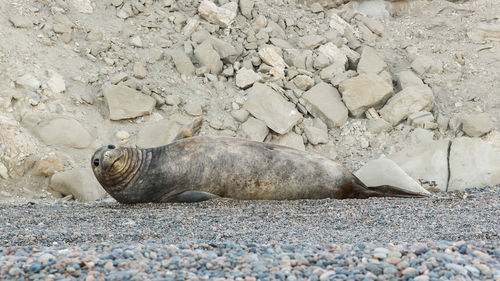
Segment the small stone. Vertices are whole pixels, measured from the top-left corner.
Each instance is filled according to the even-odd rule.
[[[35,175],[40,176],[50,177],[56,172],[62,171],[64,168],[64,163],[60,158],[52,156],[48,156],[50,157],[45,157],[39,160],[35,169]]]
[[[236,86],[240,87],[238,88],[246,89],[252,86],[255,82],[259,82],[261,79],[260,75],[254,72],[255,71],[242,67],[237,73],[235,79]]]
[[[188,37],[192,35],[193,33],[198,27],[200,23],[198,17],[193,17],[188,19],[186,24],[183,29],[182,32],[183,35]]]
[[[195,68],[193,64],[187,55],[182,51],[179,50],[172,52],[172,58],[178,72],[181,74],[187,75],[191,75],[195,72]]]
[[[421,111],[429,111],[434,106],[434,99],[432,91],[428,86],[424,85],[420,86],[411,86],[404,89],[388,100],[386,104],[379,112],[384,119],[394,125],[405,119],[412,114]]]
[[[33,27],[33,20],[29,17],[24,16],[20,15],[14,15],[10,17],[9,20],[13,25],[14,27],[19,28],[29,28]]]
[[[462,266],[457,264],[451,263],[447,263],[446,262],[445,267],[454,271],[462,275],[467,276],[468,271]]]
[[[65,91],[66,89],[64,80],[62,75],[54,71],[49,71],[49,79],[47,82],[47,84],[53,93],[57,94]]]
[[[0,177],[4,179],[8,179],[9,177],[8,171],[6,166],[2,163],[0,161]]]
[[[384,31],[384,27],[383,24],[373,18],[369,17],[363,17],[362,20],[363,23],[374,33],[379,36],[381,36],[382,35]]]
[[[133,69],[135,79],[136,78],[140,79],[144,79],[147,75],[147,73],[148,73],[145,65],[143,64],[145,63],[135,63]]]
[[[500,41],[500,24],[498,23],[481,23],[476,26],[477,27],[472,28],[469,32],[467,32],[468,37],[475,41],[492,40],[496,41]]]
[[[391,160],[386,158],[379,159],[370,161],[354,173],[360,180],[368,186],[376,186],[387,185],[396,186],[406,190],[425,194],[429,193],[417,182],[409,176],[395,163]]]
[[[378,38],[366,25],[361,22],[358,23],[358,28],[361,32],[361,35],[364,42],[372,43],[376,42],[377,38]]]
[[[393,93],[392,85],[387,84],[382,78],[372,73],[366,73],[346,80],[340,83],[339,87],[343,100],[350,112],[355,117],[361,117],[365,111],[372,107],[376,108],[383,104]]]
[[[319,13],[324,11],[323,7],[320,3],[316,2],[312,4],[311,4],[310,8],[313,13]]]
[[[222,60],[227,63],[234,63],[239,55],[241,54],[242,50],[237,50],[234,45],[223,40],[219,39],[215,37],[210,37],[210,42],[212,46],[212,47],[219,55],[221,59]]]
[[[137,35],[132,37],[131,36],[129,43],[131,45],[135,47],[141,48],[143,47],[143,43],[141,38],[139,38],[141,37]]]
[[[367,124],[367,128],[371,133],[376,134],[383,132],[388,132],[392,129],[392,125],[388,122],[383,119],[379,119],[375,120],[368,120]]]
[[[419,128],[425,128],[430,129],[432,126],[432,129],[438,128],[436,123],[434,123],[434,119],[433,114],[427,111],[419,111],[408,116],[408,123],[414,127]]]
[[[289,133],[282,135],[276,137],[272,142],[276,144],[277,144],[294,148],[300,150],[305,151],[304,141],[303,140],[302,136],[297,134],[294,132],[289,132]]]
[[[252,140],[261,142],[264,141],[269,132],[269,130],[265,123],[262,121],[251,117],[247,119],[247,121],[242,124],[241,127],[242,132],[246,135],[246,137]]]
[[[314,145],[326,143],[328,143],[328,130],[325,128],[322,129],[311,126],[307,126],[304,128],[304,132],[309,142]]]
[[[316,85],[305,93],[303,95],[304,104],[307,109],[314,117],[319,118],[330,128],[339,127],[346,123],[348,114],[347,109],[343,103],[337,89],[328,84],[322,82]]]
[[[374,49],[368,46],[364,46],[357,68],[358,73],[372,73],[377,74],[387,69],[387,64],[379,57]]]
[[[202,107],[204,106],[204,102],[201,100],[192,100],[185,103],[184,107],[185,112],[192,116],[200,116],[203,114],[203,110]]]
[[[326,39],[323,36],[319,35],[306,35],[308,36],[301,37],[299,40],[301,47],[305,49],[314,49],[325,43]]]
[[[123,72],[119,72],[110,77],[109,81],[110,83],[115,85],[128,79],[128,75],[127,74]]]
[[[430,276],[424,275],[420,275],[416,277],[412,280],[417,281],[426,281],[430,280],[429,277]]]
[[[128,87],[120,85],[109,85],[102,91],[109,110],[109,118],[112,120],[117,120],[134,118],[148,114],[150,114],[154,108],[156,102],[154,98],[148,96]]]
[[[91,0],[74,0],[71,2],[78,12],[86,14],[90,14],[93,13],[93,8]]]
[[[333,62],[328,68],[333,68],[332,73],[334,76],[343,73],[346,69],[348,63],[348,59],[344,51],[331,42],[328,43],[323,45],[321,45],[318,49],[318,53],[323,55],[327,57],[329,60]]]
[[[210,73],[214,74],[218,74],[222,72],[223,64],[218,53],[212,47],[210,39],[207,39],[194,50],[195,56],[202,66],[206,67]]]
[[[234,20],[237,14],[238,6],[237,2],[229,2],[225,4],[218,8],[212,1],[208,0],[203,0],[199,6],[198,11],[203,18],[210,22],[218,25],[224,28],[228,27]]]
[[[16,84],[21,87],[26,89],[35,91],[35,90],[39,89],[41,84],[37,78],[33,75],[29,73],[27,73],[23,75],[16,79]]]
[[[247,19],[251,19],[252,17],[252,12],[254,5],[254,0],[239,0],[239,7],[242,15],[246,17]]]
[[[239,109],[231,112],[231,114],[235,120],[236,120],[242,123],[246,121],[247,120],[249,116],[249,112],[247,110],[243,109]]]
[[[306,75],[298,75],[291,81],[301,90],[306,91],[310,89],[314,84],[314,79]]]
[[[343,19],[335,13],[331,13],[330,19],[329,21],[329,25],[331,28],[336,30],[339,34],[343,36],[345,34],[346,30],[350,30],[352,33],[353,28],[351,27],[349,23],[348,23]]]
[[[438,60],[436,58],[432,58],[427,56],[417,56],[413,62],[412,62],[411,66],[415,72],[421,76],[425,74],[432,73],[442,73],[443,71],[442,63]]]
[[[404,269],[403,269],[401,273],[404,275],[414,275],[418,274],[418,270],[414,269],[416,268],[409,267]]]
[[[256,82],[252,87],[247,90],[248,98],[243,107],[250,112],[255,117],[265,122],[268,127],[279,134],[284,134],[291,130],[291,129],[299,120],[302,116],[295,108],[294,104],[289,102],[278,93],[268,86]]]
[[[330,60],[326,55],[322,54],[319,54],[314,60],[313,67],[316,69],[320,70],[328,66],[330,62]]]
[[[123,146],[128,145],[130,137],[130,134],[126,131],[120,130],[115,134],[115,138],[118,140],[118,144],[121,146]]]
[[[50,183],[50,187],[54,190],[66,195],[73,195],[78,201],[94,201],[105,197],[106,193],[97,180],[90,168],[77,168],[79,169],[74,169],[56,173],[51,178]]]
[[[398,82],[401,89],[404,89],[410,86],[417,86],[424,85],[423,81],[412,71],[410,70],[406,70],[399,73],[398,78]]]
[[[165,102],[167,105],[176,106],[180,104],[181,102],[181,100],[179,96],[175,95],[170,95],[165,98]]]
[[[489,114],[485,113],[481,113],[477,114],[471,114],[465,115],[462,119],[462,129],[468,136],[475,137],[479,137],[484,135],[490,132],[493,128],[493,122]]]
[[[264,46],[266,47],[259,48],[259,53],[258,51],[259,56],[262,60],[262,61],[271,66],[275,69],[275,72],[277,77],[284,80],[285,76],[284,75],[284,70],[287,65],[286,64],[280,54],[278,54],[274,48],[269,46]]]

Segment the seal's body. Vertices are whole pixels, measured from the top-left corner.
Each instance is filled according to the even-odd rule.
[[[352,198],[365,198],[375,196],[414,197],[425,197],[425,195],[409,192],[392,186],[367,187],[349,171],[328,158],[284,146],[228,137],[214,137],[201,136],[181,138],[165,146],[145,149],[127,148],[117,148],[111,145],[103,147],[96,151],[92,159],[93,170],[98,180],[107,192],[121,203],[161,202],[194,202],[219,197],[254,200],[282,200],[335,198],[339,199]]]

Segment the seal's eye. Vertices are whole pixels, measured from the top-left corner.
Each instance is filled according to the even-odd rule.
[[[98,160],[97,158],[93,160],[94,167],[95,165],[96,167],[99,166],[100,160],[99,162],[99,158]]]
[[[117,148],[113,145],[111,144],[106,147],[109,149],[113,149]]]

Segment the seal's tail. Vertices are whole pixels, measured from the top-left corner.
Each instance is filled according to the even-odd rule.
[[[418,193],[409,191],[396,187],[388,185],[382,185],[380,186],[366,187],[367,190],[366,193],[369,197],[389,197],[412,198],[423,198],[430,197],[427,195],[422,193]]]

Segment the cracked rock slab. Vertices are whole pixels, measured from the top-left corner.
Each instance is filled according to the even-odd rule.
[[[450,178],[448,186],[448,191],[452,191],[463,190],[467,188],[480,188],[500,184],[500,150],[495,148],[490,144],[478,138],[461,137],[453,140],[451,146],[449,159],[450,165]]]
[[[302,118],[301,114],[297,111],[294,104],[289,102],[283,97],[271,88],[261,83],[255,83],[252,87],[247,90],[248,98],[243,107],[255,117],[265,122],[269,128],[279,134],[284,134],[290,131],[293,126]]]
[[[119,85],[109,85],[104,89],[103,94],[109,109],[109,118],[112,120],[119,120],[139,117],[145,115],[150,114],[154,108],[156,102],[154,98],[148,96],[128,87]]]
[[[337,89],[328,84],[322,82],[316,85],[305,93],[302,97],[306,108],[314,117],[319,118],[330,128],[339,127],[345,124],[348,116],[348,112],[346,107],[342,101],[338,92]]]

